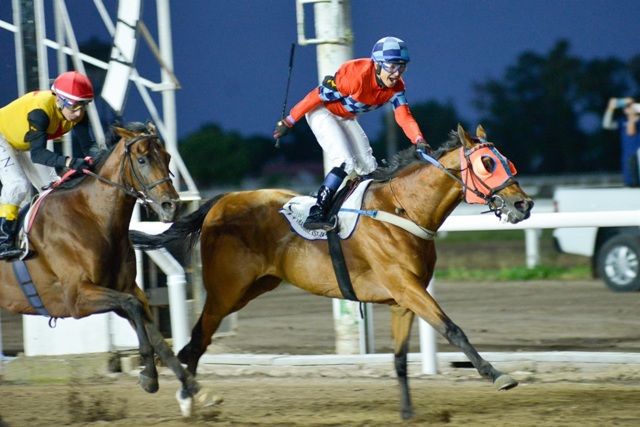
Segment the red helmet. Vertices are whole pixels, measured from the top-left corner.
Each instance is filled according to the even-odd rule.
[[[92,85],[89,79],[85,76],[75,71],[70,71],[62,74],[56,78],[51,88],[52,92],[56,94],[58,97],[63,98],[73,104],[80,102],[87,103],[93,100],[94,96],[94,93]]]

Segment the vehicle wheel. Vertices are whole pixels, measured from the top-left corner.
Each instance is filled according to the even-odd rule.
[[[604,279],[607,286],[614,292],[631,292],[640,290],[640,238],[623,235],[616,235],[607,241],[600,249],[597,256],[597,267],[599,276]]]

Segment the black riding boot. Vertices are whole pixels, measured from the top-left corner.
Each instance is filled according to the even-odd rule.
[[[316,204],[311,207],[307,219],[306,219],[303,227],[312,230],[319,229],[330,230],[335,225],[327,219],[327,215],[334,192],[326,186],[322,185],[319,190],[317,198]]]
[[[15,239],[17,231],[17,221],[15,220],[10,221],[3,217],[0,220],[0,259],[10,259],[22,255],[23,251],[15,247]]]
[[[316,204],[310,209],[309,215],[303,226],[309,230],[322,229],[329,232],[336,225],[330,221],[327,216],[331,203],[333,197],[339,188],[347,174],[342,167],[334,167],[329,173],[325,179],[318,192]]]

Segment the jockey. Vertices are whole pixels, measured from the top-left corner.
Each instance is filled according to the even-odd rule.
[[[322,148],[334,167],[328,174],[319,190],[316,203],[310,210],[309,216],[304,225],[308,229],[330,229],[334,226],[327,220],[327,213],[333,196],[339,188],[346,176],[353,171],[360,175],[368,175],[377,168],[377,162],[374,156],[367,136],[357,121],[358,115],[377,109],[389,102],[392,104],[396,121],[413,144],[429,153],[431,150],[410,111],[405,94],[405,85],[402,77],[410,60],[409,52],[404,41],[394,37],[386,37],[379,40],[372,49],[371,57],[348,61],[341,66],[334,76],[326,76],[321,85],[314,89],[294,107],[286,118],[278,122],[274,134],[274,138],[279,138],[288,133],[293,126],[304,116]]]
[[[59,138],[73,129],[85,156],[94,155],[99,151],[89,131],[89,123],[86,107],[94,98],[93,86],[87,77],[72,70],[62,74],[55,79],[50,91],[35,91],[26,94],[0,109],[0,182],[2,183],[0,213],[0,260],[20,256],[23,252],[15,247],[15,239],[19,206],[29,193],[31,184],[39,191],[52,182],[58,180],[55,167],[75,169],[79,171],[91,168],[90,159],[74,158],[63,156],[47,149],[47,141]]]

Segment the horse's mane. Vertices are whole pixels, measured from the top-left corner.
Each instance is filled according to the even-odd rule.
[[[414,147],[410,147],[396,153],[387,166],[377,168],[370,176],[377,182],[383,182],[391,179],[403,170],[416,163],[426,163],[427,161],[417,155]],[[438,149],[433,152],[432,157],[438,159],[447,152],[453,149],[458,148],[462,145],[457,131],[451,131],[449,135],[449,139],[442,144]]]
[[[109,127],[108,133],[105,136],[105,140],[106,148],[100,150],[93,158],[94,171],[98,171],[117,145],[121,138],[121,137],[114,129],[114,127],[120,127],[135,133],[145,133],[147,129],[146,125],[141,122],[132,122],[124,124],[115,123]],[[66,189],[70,189],[76,187],[90,176],[83,174],[75,174],[55,188]]]

